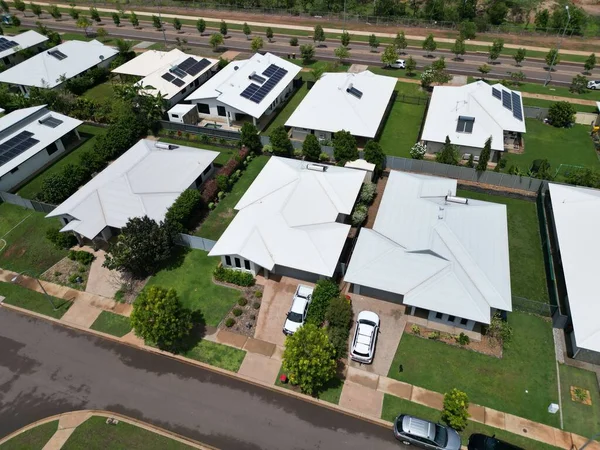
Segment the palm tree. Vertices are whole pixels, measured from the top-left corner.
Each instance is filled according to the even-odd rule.
[[[126,56],[132,51],[133,45],[133,41],[121,39],[117,39],[116,42],[116,46],[118,51],[120,55]]]

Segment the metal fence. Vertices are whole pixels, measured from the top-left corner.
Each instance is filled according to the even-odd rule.
[[[238,140],[242,137],[239,132],[231,130],[225,130],[206,127],[201,127],[194,125],[178,123],[161,120],[160,123],[164,130],[179,131],[183,133],[187,133],[198,134],[230,140]]]
[[[546,317],[552,317],[557,307],[553,305],[547,303],[536,301],[521,297],[516,296],[512,296],[512,302],[513,310],[523,312],[534,314]]]
[[[190,248],[203,250],[209,252],[217,242],[215,241],[201,237],[194,236],[186,234],[180,233],[178,236],[177,244],[181,246],[189,247]]]
[[[549,109],[547,108],[538,107],[530,106],[524,106],[524,114],[526,118],[533,118],[541,121],[547,116]]]
[[[407,103],[411,104],[420,105],[425,105],[429,102],[429,97],[419,96],[412,96],[403,94],[399,94],[395,96],[394,101],[397,102]]]
[[[26,199],[17,195],[2,191],[0,191],[0,199],[5,202],[16,205],[39,212],[46,213],[46,214],[52,212],[56,207],[56,205],[47,204],[42,202]]]

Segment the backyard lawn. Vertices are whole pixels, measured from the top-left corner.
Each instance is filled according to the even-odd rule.
[[[0,282],[0,296],[5,297],[4,303],[32,311],[52,317],[59,320],[68,310],[72,302],[54,297],[50,298],[58,309],[54,310],[47,297],[43,294],[26,288],[16,284],[10,283]]]
[[[161,135],[159,140],[162,142],[170,143],[182,146],[186,146],[209,150],[216,151],[220,153],[214,161],[215,164],[220,165],[224,165],[228,162],[231,157],[238,152],[238,148],[224,147],[201,143],[197,138],[193,140],[184,140],[176,138],[169,137]]]
[[[199,228],[194,234],[212,240],[218,240],[229,224],[235,216],[236,211],[233,209],[268,161],[268,156],[258,156],[251,161],[238,181],[234,184],[232,189],[223,200],[218,203],[215,209],[211,211],[205,220]]]
[[[58,429],[58,419],[50,422],[37,426],[22,433],[0,446],[0,450],[21,450],[42,449],[48,441]]]
[[[547,290],[546,277],[536,204],[535,202],[459,189],[457,195],[474,199],[499,203],[507,205],[509,241],[509,253],[512,295],[546,303],[549,301]]]
[[[78,130],[82,139],[81,144],[77,147],[64,155],[50,166],[36,176],[18,190],[18,195],[24,198],[33,199],[40,190],[44,179],[50,175],[55,174],[68,164],[78,164],[79,159],[79,155],[87,150],[92,150],[96,136],[104,131],[104,128],[96,126],[88,125],[84,125],[79,126]]]
[[[268,126],[262,133],[268,136],[276,127],[283,126],[308,93],[307,82],[303,82],[302,86],[299,88],[287,102],[283,108],[277,113],[276,117],[272,120]]]
[[[399,345],[388,375],[389,377],[441,393],[457,388],[467,393],[471,402],[556,427],[560,426],[558,415],[548,413],[547,408],[550,403],[558,403],[558,395],[552,326],[551,322],[540,317],[512,311],[509,315],[509,323],[513,329],[513,340],[504,351],[501,359],[456,347],[437,341],[421,338],[408,333],[404,334]],[[401,364],[404,371],[398,372]]]
[[[221,260],[215,257],[208,257],[207,252],[200,250],[182,250],[184,258],[178,267],[163,269],[150,279],[147,286],[155,285],[164,288],[174,288],[184,306],[193,310],[201,310],[207,325],[212,326],[217,326],[226,314],[236,302],[241,294],[238,290],[225,287],[214,284],[212,280],[212,273]]]
[[[192,349],[185,352],[183,356],[217,367],[234,372],[238,371],[246,354],[244,350],[239,349],[225,345],[205,340],[200,340]]]
[[[57,218],[46,219],[45,214],[3,202],[0,206],[0,268],[17,272],[26,271],[33,276],[38,276],[68,254],[65,250],[58,250],[50,243],[46,237],[47,230],[53,228],[60,228],[60,222]]]
[[[582,436],[589,436],[600,430],[600,395],[596,376],[593,372],[562,364],[559,364],[562,400],[562,408],[565,428]],[[572,386],[582,388],[589,391],[589,398],[591,401],[591,405],[584,404],[573,400],[570,390]]]
[[[111,99],[114,95],[113,84],[110,79],[105,82],[97,85],[87,90],[82,96],[94,100],[102,101]]]
[[[91,329],[120,337],[124,336],[131,331],[132,327],[129,318],[124,316],[107,311],[102,311],[98,317],[91,326]]]

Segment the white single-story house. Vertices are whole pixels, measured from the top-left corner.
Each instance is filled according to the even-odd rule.
[[[163,221],[168,209],[183,191],[200,187],[202,183],[210,177],[214,169],[213,161],[218,156],[218,152],[157,142],[146,139],[142,139],[51,212],[47,217],[59,217],[63,225],[62,232],[73,231],[80,241],[82,237],[92,240],[97,237],[107,240],[125,225],[130,218],[147,216],[156,221]]]
[[[426,145],[429,155],[441,151],[447,136],[453,144],[458,147],[460,158],[467,160],[471,154],[477,161],[488,138],[492,137],[490,161],[497,161],[503,152],[522,149],[522,134],[526,132],[522,100],[520,92],[511,90],[500,84],[490,85],[482,81],[479,81],[462,86],[438,86],[434,87],[421,137],[421,141]]]
[[[42,52],[1,73],[0,74],[0,83],[6,83],[19,89],[24,95],[28,95],[30,87],[50,89],[61,87],[67,80],[83,74],[94,67],[108,67],[119,52],[115,49],[105,45],[96,40],[88,41],[65,41],[57,46]]]
[[[512,311],[509,259],[507,215],[506,205],[456,197],[457,180],[403,172],[391,171],[373,228],[362,228],[354,248],[344,279],[351,284],[354,293],[402,304],[409,306],[408,313],[414,315],[425,315],[429,320],[469,330],[473,329],[476,323],[489,324],[495,310]]]
[[[261,118],[270,116],[275,110],[277,106],[286,100],[293,91],[293,80],[300,71],[300,67],[270,53],[261,54],[256,52],[249,60],[234,60],[226,66],[185,99],[187,101],[196,104],[201,117],[218,120],[226,122],[229,127],[235,122],[252,121],[256,126]]]
[[[38,53],[46,49],[46,41],[48,41],[47,37],[32,30],[30,30],[20,34],[12,36],[4,36],[0,37],[0,58],[5,68],[11,67],[27,58],[21,52],[27,50],[32,53]]]
[[[332,140],[333,133],[343,130],[347,131],[356,137],[371,139],[376,137],[383,123],[397,80],[391,77],[377,75],[367,70],[359,73],[324,73],[321,77],[310,89],[308,93],[284,125],[292,128],[292,139],[303,140],[309,134],[315,134],[319,140]]]
[[[596,364],[600,364],[600,305],[596,283],[597,273],[596,256],[600,251],[600,237],[598,233],[600,226],[600,190],[550,183],[549,188],[551,211],[549,227],[554,234],[556,245],[561,262],[554,265],[558,276],[564,278],[558,282],[564,282],[566,311],[569,318],[565,331],[568,355],[574,358]]]
[[[352,211],[364,178],[362,171],[318,164],[280,157],[272,157],[234,208],[239,212],[210,252],[208,256],[220,256],[224,267],[246,271],[255,275],[262,269],[265,277],[274,274],[312,281],[325,277],[332,277],[337,269],[340,256],[345,246],[350,228],[346,218]]]
[[[77,128],[83,122],[49,110],[44,105],[16,110],[0,118],[0,191],[9,191],[22,184],[62,155],[70,148],[72,144],[80,140]]]
[[[168,102],[170,106],[177,104],[182,99],[212,76],[216,70],[219,60],[205,58],[187,54],[177,49],[166,52],[149,50],[113,70],[112,73],[134,76],[143,78],[136,83],[143,88],[143,92],[153,95],[160,93]]]

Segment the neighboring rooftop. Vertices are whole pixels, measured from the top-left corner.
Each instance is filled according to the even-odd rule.
[[[520,92],[511,90],[500,84],[489,85],[482,80],[462,86],[434,86],[421,138],[423,141],[444,142],[448,135],[452,144],[478,148],[482,148],[488,138],[492,136],[492,150],[504,151],[504,131],[508,131],[526,133],[526,128],[523,112],[523,106]]]
[[[46,88],[53,88],[62,83],[63,75],[67,80],[85,71],[114,56],[119,52],[115,49],[107,46],[96,40],[87,42],[74,40],[65,42],[57,46],[39,53],[15,66],[8,69],[0,74],[0,82],[18,85]]]
[[[549,188],[555,226],[569,304],[576,344],[580,348],[600,352],[600,302],[598,298],[596,279],[597,275],[596,256],[600,251],[600,238],[597,233],[600,226],[600,190],[550,183]]]
[[[0,37],[0,59],[11,55],[19,51],[24,50],[42,43],[48,40],[47,37],[32,30],[13,36],[4,36]]]
[[[372,74],[369,70],[358,73],[326,73],[316,82],[285,124],[284,126],[332,132],[343,130],[349,131],[353,135],[371,138],[375,137],[382,121],[397,82],[396,78]]]
[[[69,215],[75,218],[60,231],[72,230],[90,239],[94,239],[106,226],[121,228],[126,225],[128,219],[146,215],[157,221],[163,221],[167,210],[181,193],[191,185],[213,161],[218,156],[218,152],[182,146],[172,145],[170,150],[157,148],[155,141],[142,139],[130,149],[50,213],[47,217]]]
[[[286,158],[272,157],[235,207],[238,213],[211,251],[208,256],[216,256],[237,254],[256,263],[269,270],[278,265],[328,276],[333,276],[351,225],[337,222],[339,214],[350,215],[365,175],[360,171],[332,166],[324,166]]]
[[[344,281],[402,295],[404,304],[490,324],[490,308],[512,311],[508,245],[507,213],[505,205],[474,200],[455,199],[457,180],[393,171],[389,176],[373,229],[361,228]]]
[[[168,52],[153,50],[147,50],[120,66],[112,70],[112,73],[136,76],[141,77],[145,77],[165,66],[173,65],[187,54],[178,49],[174,49]]]
[[[82,124],[82,121],[48,110],[45,105],[16,110],[0,118],[0,177],[4,175],[34,156],[45,148]]]
[[[302,68],[270,53],[262,54],[256,53],[250,59],[231,62],[214,76],[185,99],[189,101],[197,102],[203,99],[215,98],[219,101],[253,117],[260,118],[275,100],[300,71]]]

